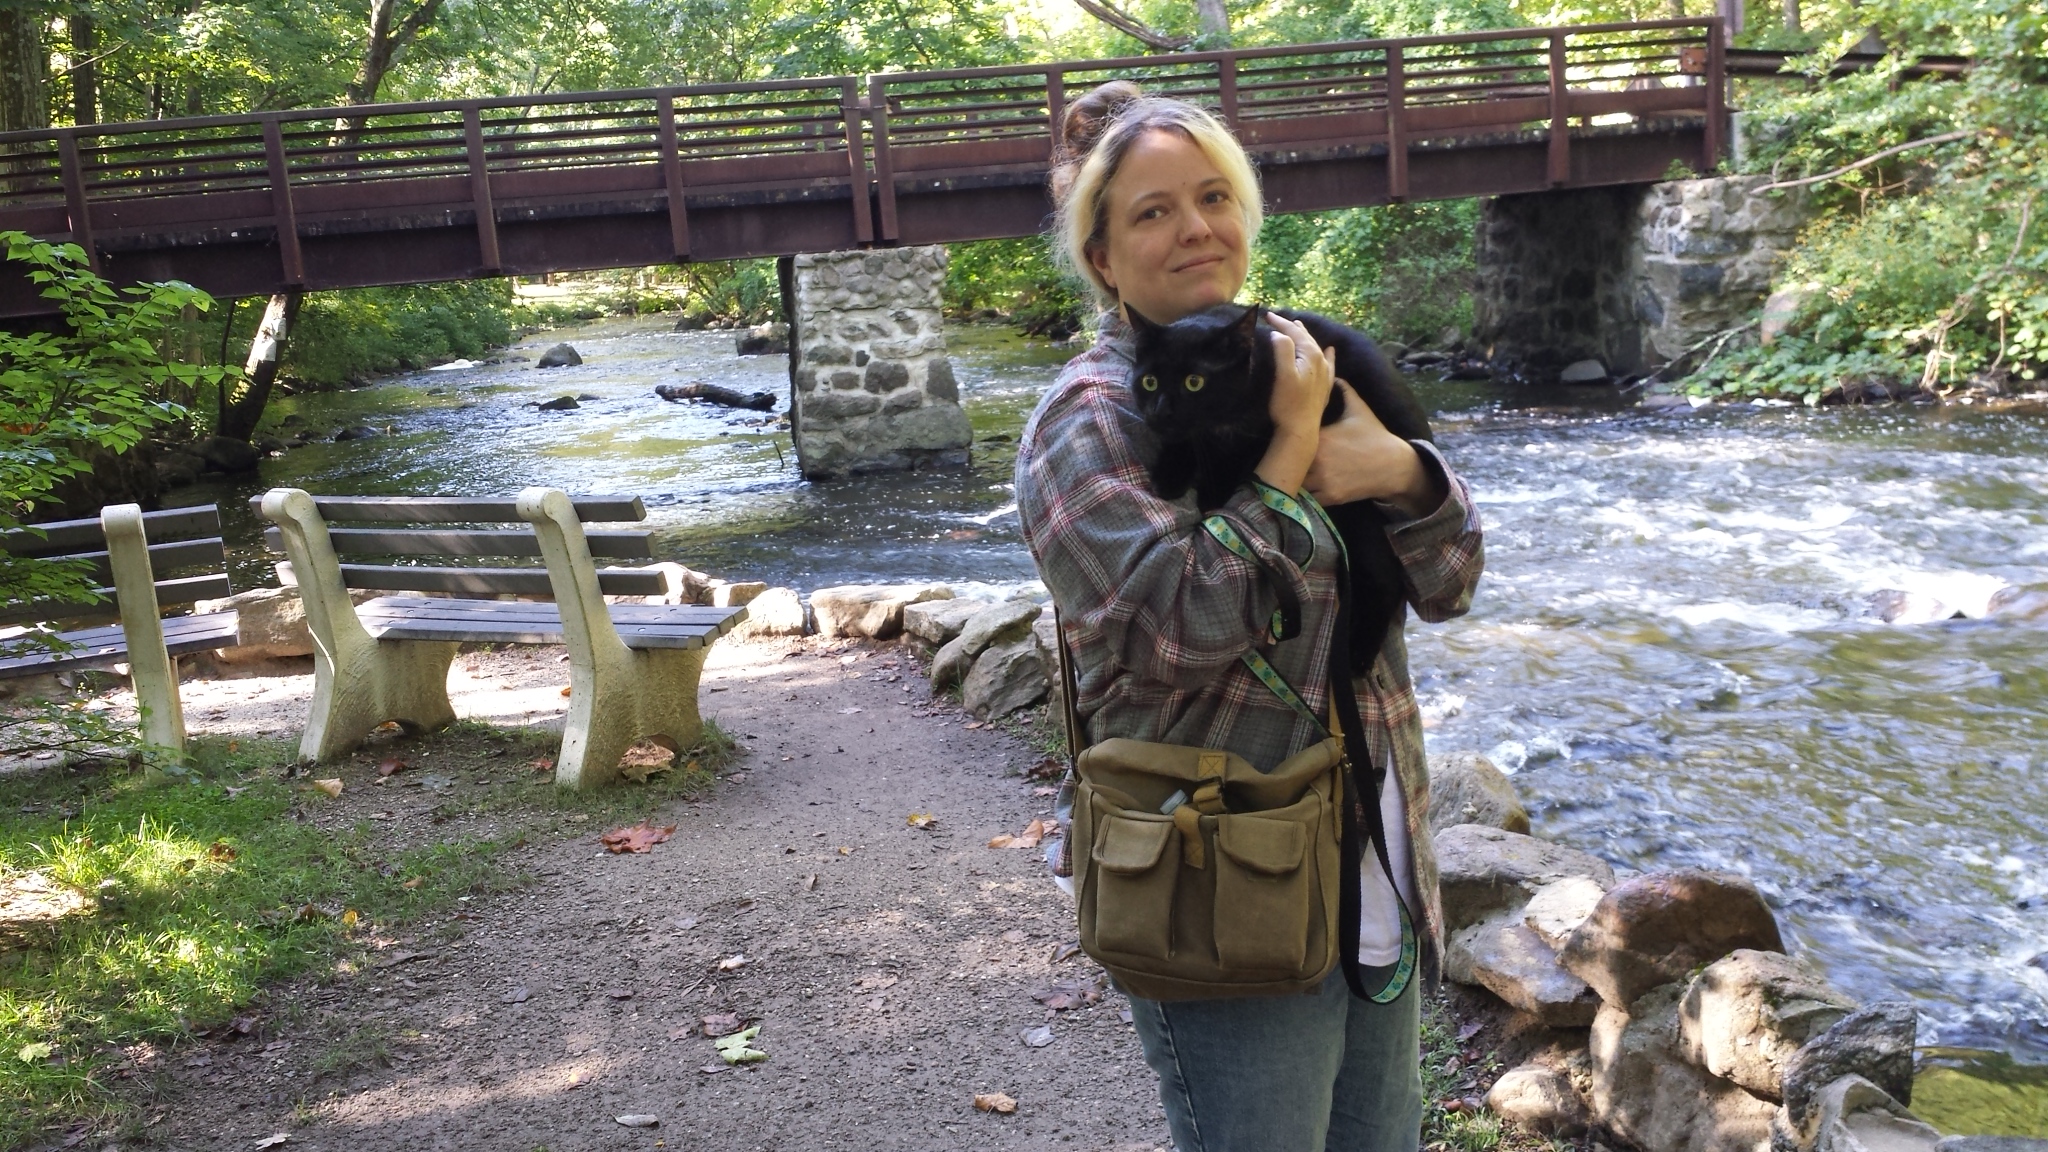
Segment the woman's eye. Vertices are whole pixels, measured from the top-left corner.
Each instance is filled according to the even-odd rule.
[[[1197,374],[1191,374],[1184,379],[1184,387],[1190,392],[1198,392],[1204,387],[1206,382],[1204,376]]]
[[[1149,392],[1157,390],[1159,385],[1158,377],[1149,374],[1142,377],[1140,382],[1143,389]]]

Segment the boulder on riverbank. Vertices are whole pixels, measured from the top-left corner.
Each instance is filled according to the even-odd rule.
[[[953,598],[952,589],[943,585],[849,585],[816,589],[811,593],[810,604],[819,634],[829,637],[863,637],[875,639],[891,639],[903,632],[903,611],[910,604]]]
[[[1430,794],[1429,822],[1432,835],[1459,824],[1478,824],[1526,835],[1530,830],[1529,818],[1507,777],[1488,758],[1468,751],[1429,756]]]
[[[1575,930],[1560,953],[1562,965],[1592,986],[1606,1003],[1625,1006],[1659,985],[1686,977],[1693,970],[1742,948],[1782,953],[1784,946],[1773,914],[1755,886],[1742,877],[1699,869],[1681,869],[1636,876],[1612,888],[1584,923]]]
[[[753,326],[745,330],[736,338],[736,353],[741,356],[749,356],[787,353],[789,349],[789,330],[787,325],[779,320]]]

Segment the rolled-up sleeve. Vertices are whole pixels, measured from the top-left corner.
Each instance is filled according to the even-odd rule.
[[[1019,444],[1017,498],[1024,535],[1049,589],[1066,617],[1103,637],[1119,666],[1182,690],[1202,686],[1253,645],[1263,643],[1278,598],[1265,572],[1225,548],[1201,525],[1205,515],[1185,503],[1159,499],[1132,440],[1144,432],[1137,415],[1117,401],[1117,383],[1084,377],[1056,385]],[[1246,484],[1213,514],[1223,516],[1279,580],[1289,581],[1298,600],[1308,595],[1303,569],[1311,542]]]
[[[1402,565],[1412,607],[1424,622],[1439,623],[1462,615],[1469,610],[1484,566],[1483,537],[1479,514],[1466,484],[1450,467],[1433,443],[1412,441],[1426,466],[1445,481],[1447,495],[1437,509],[1419,518],[1405,519],[1390,505],[1380,505],[1389,514],[1387,533]]]

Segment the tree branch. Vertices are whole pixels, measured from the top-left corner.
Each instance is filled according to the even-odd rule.
[[[1906,143],[1889,148],[1829,172],[1797,180],[1775,182],[1759,186],[1754,192],[1762,192],[1806,186],[1827,181],[1875,163],[1889,157],[1909,150],[1956,141],[1977,135],[1979,130],[1971,129],[1953,132]]]
[[[1105,0],[1075,0],[1076,4],[1093,17],[1157,50],[1171,52],[1181,50],[1193,42],[1194,37],[1171,37],[1152,29],[1136,19],[1114,7]]]

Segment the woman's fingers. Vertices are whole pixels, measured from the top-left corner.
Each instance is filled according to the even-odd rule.
[[[1334,375],[1335,351],[1320,349],[1303,326],[1284,317],[1272,316],[1275,377],[1270,407],[1270,415],[1280,427],[1308,431],[1320,425]]]

